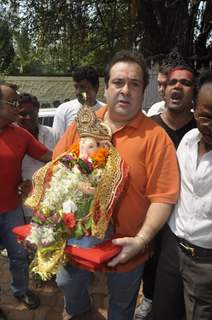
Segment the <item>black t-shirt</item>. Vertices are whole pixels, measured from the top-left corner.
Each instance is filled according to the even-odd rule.
[[[157,123],[162,127],[163,127],[173,142],[177,150],[177,148],[181,140],[186,133],[192,129],[197,127],[196,122],[196,121],[194,118],[194,117],[184,126],[179,129],[175,130],[174,130],[167,126],[167,125],[162,119],[160,115],[160,114],[150,117]]]

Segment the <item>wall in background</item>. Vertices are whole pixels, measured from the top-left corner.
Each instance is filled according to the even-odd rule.
[[[5,78],[8,82],[15,83],[18,87],[19,92],[26,92],[35,95],[44,106],[49,103],[52,107],[54,102],[56,104],[61,103],[67,99],[71,99],[75,98],[75,96],[72,78],[70,77],[45,77],[13,76],[9,76]],[[156,81],[157,77],[157,73],[156,69],[150,71],[150,79],[149,84],[145,91],[145,96],[144,98],[143,109],[148,110],[152,104],[160,100],[157,91],[157,83]],[[105,102],[104,93],[104,79],[100,77],[100,87],[98,95],[98,99]]]

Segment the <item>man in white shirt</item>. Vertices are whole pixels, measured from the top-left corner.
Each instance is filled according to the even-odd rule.
[[[87,99],[87,104],[92,107],[95,111],[102,106],[102,102],[96,100],[96,96],[98,92],[99,86],[99,76],[95,68],[91,66],[80,66],[75,69],[72,74],[73,79],[74,83],[75,91],[77,98],[67,102],[61,104],[56,110],[53,125],[53,129],[55,133],[57,141],[62,136],[67,128],[72,122],[75,118],[79,110],[82,105],[79,99],[79,94],[85,91]]]
[[[26,93],[19,94],[19,108],[18,106],[19,115],[18,124],[22,127],[28,131],[38,140],[43,144],[51,151],[55,145],[56,141],[54,133],[51,127],[40,125],[38,121],[38,114],[40,105],[36,97],[30,94]],[[23,181],[28,182],[31,186],[31,179],[34,172],[44,165],[44,163],[29,156],[26,154],[22,162],[22,175]],[[29,221],[32,215],[32,210],[29,208],[23,205],[24,214],[27,222]]]
[[[158,75],[157,78],[158,93],[162,100],[158,102],[153,104],[150,108],[147,113],[147,116],[152,117],[150,116],[156,115],[162,113],[165,109],[165,99],[164,101],[166,83],[168,74],[171,68],[171,66],[167,65],[162,65],[159,69]]]
[[[180,144],[177,151],[178,159],[181,172],[181,191],[179,199],[173,211],[169,221],[169,225],[163,235],[162,244],[162,250],[159,260],[153,305],[153,320],[168,319],[177,320],[182,318],[185,310],[187,320],[207,320],[211,319],[212,313],[212,203],[212,72],[208,72],[201,75],[198,86],[198,92],[196,101],[195,114],[198,129],[194,129],[190,131],[185,135]]]

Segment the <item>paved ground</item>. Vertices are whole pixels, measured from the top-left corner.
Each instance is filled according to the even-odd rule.
[[[56,285],[53,281],[41,286],[36,285],[32,280],[31,282],[31,288],[39,294],[41,302],[41,306],[37,309],[33,311],[29,311],[24,305],[19,303],[12,295],[10,289],[10,274],[8,266],[8,259],[0,255],[0,285],[1,289],[0,300],[0,306],[4,311],[8,317],[8,320],[62,320],[63,306],[63,299],[62,295]],[[107,294],[104,288],[103,278],[102,280],[101,277],[95,280],[95,284],[93,290],[91,287],[91,295],[95,304],[99,311],[95,315],[93,319],[97,319],[101,320],[106,319],[106,311],[104,307],[107,305]]]
[[[11,294],[10,287],[10,274],[8,266],[8,259],[0,254],[0,286],[1,290],[0,299],[0,306],[4,311],[8,317],[8,320],[62,320],[63,306],[63,298],[61,293],[54,282],[52,281],[40,286],[31,280],[30,284],[32,289],[37,292],[40,297],[41,302],[41,306],[37,309],[33,311],[29,311],[24,305],[19,303]],[[88,320],[103,320],[107,319],[107,314],[106,310],[108,302],[107,292],[105,284],[105,280],[103,276],[97,273],[93,282],[90,292],[93,303],[97,310]]]

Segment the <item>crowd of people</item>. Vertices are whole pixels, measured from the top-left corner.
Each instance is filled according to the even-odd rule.
[[[207,70],[198,75],[189,65],[182,61],[161,65],[158,76],[158,90],[162,100],[151,108],[146,116],[142,111],[143,95],[149,79],[146,63],[141,54],[123,50],[115,54],[105,69],[105,104],[96,99],[99,86],[99,77],[95,68],[88,66],[78,67],[73,74],[76,99],[63,103],[57,108],[52,128],[40,125],[38,120],[39,102],[36,97],[28,93],[20,93],[15,85],[3,81],[0,85],[0,243],[7,250],[10,265],[11,279],[11,288],[13,295],[29,309],[37,309],[40,304],[39,298],[28,286],[29,275],[27,253],[23,246],[19,244],[12,230],[15,226],[23,225],[31,220],[32,211],[24,205],[24,200],[31,190],[32,174],[46,163],[67,151],[73,143],[79,143],[80,137],[75,119],[83,103],[80,93],[85,92],[88,106],[95,112],[97,117],[111,130],[112,136],[111,142],[128,166],[128,178],[127,183],[113,210],[113,222],[114,232],[119,236],[111,241],[121,247],[121,251],[106,264],[104,270],[107,281],[109,298],[108,313],[108,320],[158,320],[162,319],[179,320],[212,320],[212,237],[210,229],[212,221],[212,72]],[[92,319],[92,307],[88,290],[92,272],[69,262],[61,267],[55,279],[64,296],[64,307],[63,320],[78,319]],[[143,299],[137,306],[137,298],[141,283],[143,282]],[[0,320],[8,319],[1,309]]]

